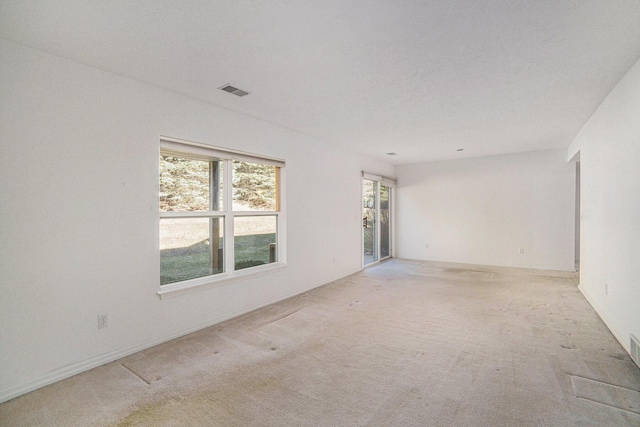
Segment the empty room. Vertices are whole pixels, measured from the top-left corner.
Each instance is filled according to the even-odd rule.
[[[0,426],[640,426],[640,2],[630,0],[492,1],[180,1],[0,0]]]

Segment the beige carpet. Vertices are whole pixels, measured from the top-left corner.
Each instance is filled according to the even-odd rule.
[[[640,425],[640,372],[578,291],[576,275],[394,260],[277,304],[125,358],[0,405],[0,426],[636,426]]]

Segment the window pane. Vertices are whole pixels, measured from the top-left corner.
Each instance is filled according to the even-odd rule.
[[[160,212],[181,211],[205,211],[222,209],[222,161],[213,161],[189,159],[160,155]]]
[[[276,211],[276,201],[277,197],[276,180],[276,167],[260,164],[237,161],[233,161],[233,211],[253,211],[257,210],[266,211]]]
[[[379,213],[380,221],[380,259],[390,256],[390,188],[382,185],[380,187],[380,209]]]
[[[224,210],[224,206],[223,179],[224,175],[223,170],[224,161],[219,161],[215,162],[211,162],[211,179],[210,184],[213,203],[210,210],[216,211],[220,211]]]
[[[376,217],[376,204],[377,182],[365,179],[363,182],[364,187],[363,204],[363,230],[364,262],[365,265],[378,260],[377,248]]]
[[[186,218],[174,219],[160,219],[160,241],[161,285],[206,276],[223,272],[223,220],[219,218]]]
[[[238,270],[254,266],[266,264],[277,261],[276,240],[277,216],[252,216],[250,217],[234,217],[234,241],[235,269]]]

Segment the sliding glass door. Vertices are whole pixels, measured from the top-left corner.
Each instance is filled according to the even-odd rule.
[[[390,248],[391,239],[390,212],[390,196],[391,188],[380,184],[379,199],[380,197],[379,206],[379,225],[380,257],[381,259],[385,259],[391,255]]]
[[[363,182],[363,234],[364,256],[364,266],[378,260],[377,224],[376,222],[377,218],[376,212],[377,198],[377,182],[372,180],[364,179]]]
[[[391,257],[391,187],[384,185],[380,179],[371,179],[364,177],[363,183],[363,264],[366,265]]]

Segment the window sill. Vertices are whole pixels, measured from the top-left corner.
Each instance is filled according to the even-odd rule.
[[[161,299],[165,299],[175,297],[181,295],[216,287],[243,280],[246,280],[284,270],[286,269],[286,264],[280,263],[273,263],[266,266],[256,267],[234,272],[233,274],[226,273],[222,273],[218,275],[204,277],[167,285],[163,285],[157,293]]]

